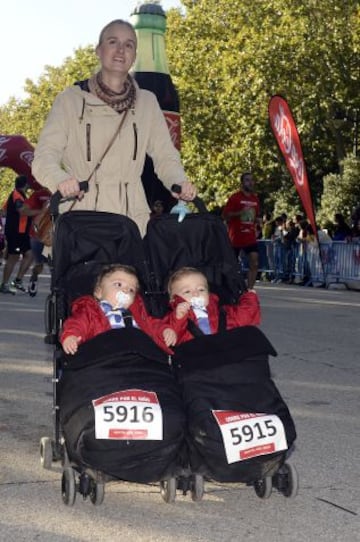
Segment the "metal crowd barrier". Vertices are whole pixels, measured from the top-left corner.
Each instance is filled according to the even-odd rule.
[[[317,244],[317,242],[303,242],[299,241],[289,247],[280,241],[264,240],[258,240],[259,254],[259,272],[263,280],[270,280],[274,282],[286,282],[307,285],[322,285],[326,287],[335,283],[341,283],[347,286],[354,282],[360,289],[360,242],[335,241]],[[246,256],[242,256],[242,268],[247,271],[247,261]]]

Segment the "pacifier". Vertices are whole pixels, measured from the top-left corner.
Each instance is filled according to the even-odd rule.
[[[206,309],[205,300],[202,296],[195,296],[190,299],[190,303],[193,308],[200,309]]]
[[[128,308],[128,307],[131,303],[132,299],[130,295],[127,293],[120,290],[116,293],[116,297],[117,305],[119,308]]]

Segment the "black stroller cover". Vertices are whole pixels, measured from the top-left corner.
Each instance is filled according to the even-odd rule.
[[[268,360],[269,355],[276,355],[274,348],[262,332],[254,326],[246,326],[208,336],[198,337],[177,347],[173,361],[182,390],[187,419],[188,440],[190,463],[193,470],[219,482],[251,482],[274,474],[284,462],[286,453],[296,438],[295,426],[285,403],[271,378]]]
[[[170,476],[175,476],[182,466],[182,457],[185,429],[185,419],[180,393],[167,357],[150,338],[136,328],[111,330],[96,337],[80,346],[77,354],[65,357],[59,391],[60,420],[70,460],[81,467],[94,469],[107,474],[110,478],[142,483],[157,482]]]

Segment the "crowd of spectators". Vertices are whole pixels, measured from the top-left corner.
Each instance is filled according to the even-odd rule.
[[[310,246],[317,246],[316,236],[311,225],[304,215],[297,214],[291,219],[284,213],[274,217],[269,213],[265,213],[262,218],[258,230],[258,238],[260,250],[260,269],[266,269],[259,274],[258,278],[269,281],[303,284],[308,284],[310,280],[310,271],[307,261],[307,255]],[[354,211],[352,216],[347,220],[342,213],[335,213],[333,221],[328,228],[318,228],[317,236],[320,243],[344,242],[342,243],[360,242],[360,207]]]

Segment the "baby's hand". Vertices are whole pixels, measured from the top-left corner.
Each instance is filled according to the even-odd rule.
[[[181,319],[182,318],[187,314],[190,309],[191,306],[190,303],[186,302],[181,302],[176,306],[175,313],[177,319]]]
[[[66,337],[62,344],[63,349],[66,354],[74,354],[76,353],[78,349],[78,345],[81,341],[81,336],[75,336],[74,335]]]
[[[163,332],[163,338],[166,345],[167,346],[173,346],[175,345],[177,340],[177,336],[176,332],[172,329],[170,328],[166,328]]]

